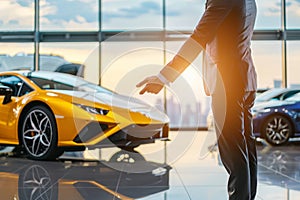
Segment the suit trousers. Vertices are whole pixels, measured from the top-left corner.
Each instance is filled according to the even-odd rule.
[[[257,184],[257,158],[255,142],[255,138],[253,135],[253,130],[251,109],[254,103],[255,97],[255,91],[246,92],[248,91],[238,91],[226,89],[217,89],[212,96],[212,108],[215,122],[216,132],[218,140],[218,146],[221,160],[229,176],[227,188],[229,200],[251,200],[255,199]]]

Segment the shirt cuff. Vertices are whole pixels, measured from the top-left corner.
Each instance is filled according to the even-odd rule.
[[[157,75],[157,76],[162,83],[168,86],[170,86],[170,81],[168,81],[168,79],[160,73]]]

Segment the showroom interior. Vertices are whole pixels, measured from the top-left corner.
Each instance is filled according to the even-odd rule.
[[[137,1],[111,0],[2,0],[0,6],[0,87],[9,88],[5,81],[11,81],[6,77],[17,74],[22,74],[33,89],[32,83],[39,85],[35,78],[39,76],[36,72],[43,71],[42,76],[50,82],[61,77],[61,82],[67,84],[71,79],[75,82],[71,90],[65,93],[74,96],[57,98],[50,85],[42,83],[42,89],[48,91],[43,98],[46,103],[67,109],[71,106],[65,103],[65,99],[71,99],[74,110],[69,111],[74,117],[72,124],[83,136],[78,143],[97,144],[92,146],[76,145],[58,152],[58,156],[47,161],[28,156],[25,150],[16,143],[5,143],[8,134],[20,135],[20,131],[15,133],[7,133],[10,122],[19,121],[29,125],[15,125],[24,129],[28,126],[43,129],[35,126],[30,106],[40,108],[35,104],[30,104],[20,116],[20,120],[9,118],[18,116],[19,107],[7,107],[12,100],[26,105],[24,96],[32,94],[32,90],[10,97],[8,103],[2,103],[4,109],[0,111],[0,134],[7,135],[0,137],[0,199],[89,199],[194,200],[202,199],[213,200],[227,199],[227,182],[228,176],[220,159],[211,110],[211,97],[205,95],[202,78],[203,53],[187,68],[177,80],[156,95],[150,94],[139,95],[140,88],[135,85],[147,76],[156,75],[164,65],[168,63],[192,32],[205,9],[205,0],[141,0]],[[258,164],[258,187],[256,200],[300,200],[300,141],[298,137],[300,132],[300,0],[257,0],[257,17],[251,44],[252,54],[257,74],[258,84],[257,99],[261,97],[253,112],[255,123]],[[99,122],[103,135],[108,134],[118,126],[148,117],[154,125],[147,127],[154,130],[157,118],[164,118],[161,133],[130,148],[112,142],[114,138],[142,130],[144,125],[131,125],[108,136],[108,143],[100,143],[96,136],[86,136],[81,126],[83,122],[75,119],[79,112],[98,113],[101,117],[90,117],[90,120],[101,119],[112,113],[119,116],[119,105],[128,112],[125,118],[119,117],[113,122],[108,120],[105,126]],[[76,102],[85,102],[88,97],[80,94],[83,100],[79,100],[75,93],[80,92],[79,83],[92,84],[92,92],[103,90],[103,95],[91,94],[95,108],[80,105]],[[63,113],[55,114],[48,119],[52,126],[57,125],[58,129],[68,130],[68,122]],[[283,137],[268,137],[268,128],[272,128],[275,122],[287,127]],[[96,109],[96,105],[102,105],[109,97],[113,106]],[[0,88],[0,100],[4,99],[7,95]],[[76,138],[72,141],[58,144],[75,144]],[[25,130],[22,141],[26,141]],[[168,125],[164,120],[168,117]],[[45,142],[41,135],[41,143]],[[97,128],[89,127],[91,131]],[[166,137],[165,130],[169,130]]]

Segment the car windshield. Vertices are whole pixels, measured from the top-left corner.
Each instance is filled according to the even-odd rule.
[[[49,72],[44,72],[41,71],[37,72],[31,72],[27,74],[27,78],[28,78],[33,81],[36,85],[42,89],[47,90],[68,90],[77,91],[92,92],[96,92],[112,94],[113,92],[109,90],[95,84],[89,82],[79,77],[61,73]]]
[[[300,101],[300,92],[297,93],[290,97],[285,100],[287,101],[291,101],[295,102],[296,100],[296,102],[299,101]]]

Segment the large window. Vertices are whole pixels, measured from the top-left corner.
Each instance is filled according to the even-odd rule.
[[[169,30],[193,30],[200,19],[200,18],[204,11],[205,7],[205,0],[191,0],[187,1],[177,0],[166,0],[166,28]]]
[[[67,64],[78,64],[83,65],[83,70],[80,75],[84,76],[88,80],[95,83],[99,83],[99,76],[100,72],[99,61],[99,47],[98,43],[41,43],[40,50],[40,69],[42,70],[57,71],[60,66]]]
[[[281,42],[277,41],[252,41],[252,52],[255,65],[257,73],[258,81],[258,87],[261,88],[266,88],[281,87],[282,81],[282,70],[281,47]]]
[[[287,52],[288,50],[287,56],[288,54],[287,60],[288,66],[287,70],[287,74],[288,86],[291,87],[300,87],[300,80],[299,76],[300,72],[300,66],[299,68],[300,59],[299,54],[300,56],[300,42],[298,41],[291,41],[290,43],[289,41],[287,47],[288,45]]]
[[[34,62],[33,57],[34,47],[32,43],[0,43],[0,71],[14,70],[21,69],[33,69],[34,67]]]
[[[210,98],[205,95],[202,78],[202,53],[197,58],[182,74],[171,86],[167,91],[167,113],[170,118],[172,128],[173,127],[183,127],[188,128],[201,126],[202,127],[206,126],[206,118],[208,114],[210,107]],[[167,52],[167,62],[171,59],[181,46],[183,42],[167,42],[166,46]]]
[[[102,68],[101,77],[101,84],[105,87],[122,94],[132,97],[139,98],[148,103],[159,108],[160,110],[164,110],[164,95],[162,91],[157,95],[150,94],[146,94],[143,96],[139,95],[140,88],[136,88],[136,84],[141,81],[145,78],[150,75],[156,75],[163,66],[163,46],[162,42],[112,42],[109,41],[102,43],[101,54],[101,64]]]
[[[299,29],[300,27],[300,23],[299,19],[300,15],[299,9],[300,11],[300,2],[297,0],[286,0],[287,6],[287,28],[292,29]]]
[[[0,31],[22,31],[33,30],[34,28],[34,0],[1,0],[0,13]]]
[[[149,28],[162,29],[162,0],[144,0],[134,1],[112,0],[113,1],[107,0],[103,0],[102,3],[101,15],[102,17],[102,26],[103,30],[128,30]]]
[[[99,26],[98,15],[99,11],[98,0],[44,0],[40,2],[40,29],[44,31],[56,31],[60,30],[85,31],[98,30]]]
[[[187,127],[206,126],[206,116],[209,111],[210,99],[204,95],[201,75],[202,55],[197,58],[192,67],[188,68],[178,80],[158,95],[147,94],[143,96],[138,95],[139,89],[134,86],[145,77],[157,74],[178,50],[188,33],[192,32],[205,10],[206,0],[141,0],[137,1],[105,0],[2,0],[0,8],[0,71],[20,69],[35,69],[75,73],[79,71],[78,75],[82,76],[89,81],[100,84],[117,92],[142,99],[168,113],[171,120],[171,127]],[[286,20],[287,30],[282,30],[282,0],[256,0],[257,6],[257,18],[255,26],[254,40],[252,42],[252,52],[258,77],[258,88],[282,87],[286,81],[288,86],[298,86],[300,82],[298,77],[299,47],[300,35],[297,35],[300,29],[299,15],[300,2],[296,0],[286,0]],[[283,47],[283,39],[287,39],[287,52]],[[166,38],[163,31],[164,27],[168,31]],[[182,36],[179,31],[188,31]],[[287,81],[283,75],[287,73]],[[283,37],[286,32],[287,38]],[[35,5],[37,1],[39,6]]]
[[[280,29],[281,25],[281,0],[258,0],[256,1],[257,7],[257,17],[256,22],[255,29],[271,29],[276,30]]]

